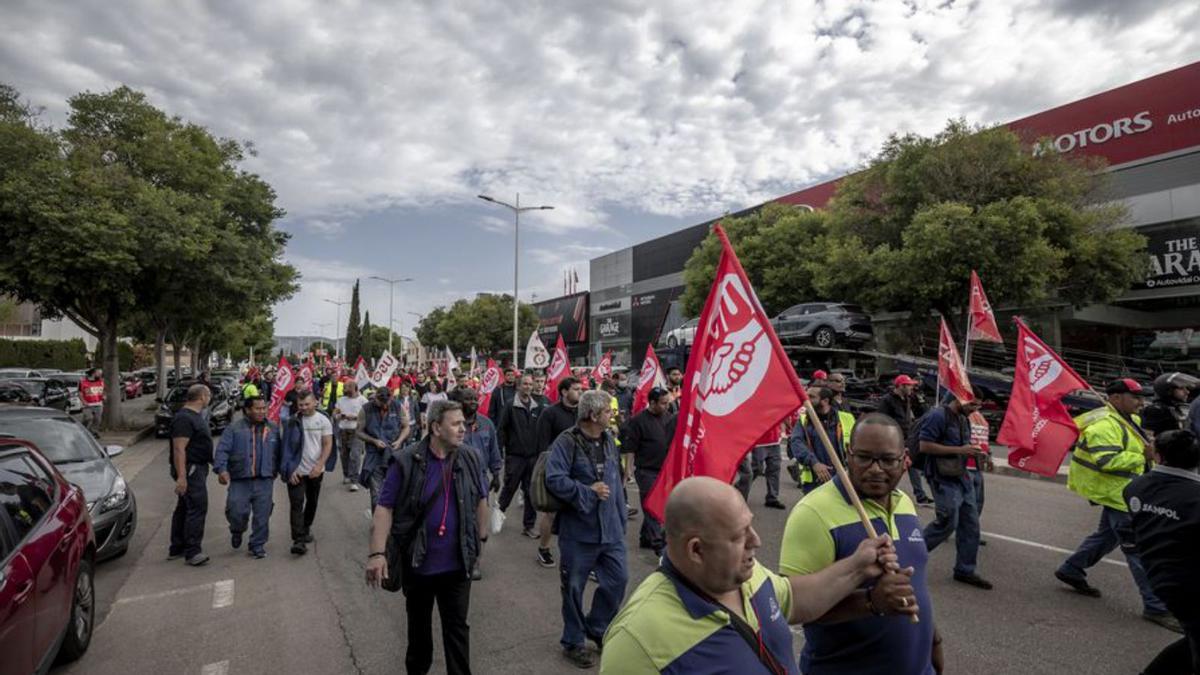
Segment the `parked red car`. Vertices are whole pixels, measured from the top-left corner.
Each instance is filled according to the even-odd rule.
[[[0,657],[4,673],[43,673],[55,662],[62,663],[77,660],[88,648],[93,632],[95,615],[94,570],[95,539],[82,490],[65,480],[31,443],[13,438],[0,438]]]
[[[143,392],[143,388],[144,384],[141,378],[134,374],[127,373],[122,375],[122,399],[136,398],[141,396]]]

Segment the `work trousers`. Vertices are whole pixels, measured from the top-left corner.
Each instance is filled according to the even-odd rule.
[[[228,489],[225,514],[232,534],[241,534],[245,532],[253,515],[253,523],[249,540],[249,551],[254,552],[263,551],[269,536],[269,521],[273,508],[273,478],[248,478],[231,480]]]
[[[1162,614],[1168,611],[1166,605],[1153,592],[1145,569],[1134,543],[1131,516],[1125,512],[1102,506],[1100,521],[1096,531],[1083,540],[1075,552],[1059,568],[1059,572],[1069,577],[1081,579],[1086,578],[1086,570],[1096,564],[1119,545],[1126,558],[1132,576],[1137,586],[1143,602],[1143,611],[1152,614]]]
[[[523,508],[522,521],[524,529],[530,530],[534,528],[536,520],[536,512],[533,507],[530,491],[533,472],[537,457],[526,457],[509,454],[504,459],[504,481],[499,500],[499,508],[502,512],[506,512],[519,487],[523,497]]]
[[[662,524],[650,514],[646,507],[648,497],[659,475],[659,470],[636,469],[634,473],[635,480],[638,487],[642,507],[643,517],[639,533],[639,544],[643,547],[648,547],[659,553],[665,546],[665,538]]]
[[[766,501],[776,501],[779,497],[779,492],[781,469],[781,451],[778,443],[774,444],[756,446],[743,460],[738,469],[735,487],[742,493],[744,500],[748,498],[754,478],[758,475],[765,475],[767,488]]]
[[[983,471],[979,469],[968,469],[968,475],[971,479],[975,490],[976,496],[977,513],[981,518],[984,505],[984,480]]]
[[[565,647],[583,647],[588,637],[600,642],[619,609],[623,599],[628,579],[624,541],[607,544],[583,543],[559,536],[563,629],[560,643]],[[593,596],[590,611],[584,612],[584,591],[589,575],[593,570],[597,574],[598,586]]]
[[[288,494],[290,505],[290,522],[291,534],[293,542],[298,542],[310,534],[311,526],[315,518],[324,474],[316,478],[305,476],[301,477],[298,483],[294,485],[288,483]]]
[[[363,453],[362,441],[356,437],[356,429],[339,429],[339,451],[344,477],[344,482],[358,482],[359,474],[361,468]]]
[[[935,520],[926,526],[923,535],[929,552],[955,534],[956,546],[956,559],[954,573],[970,575],[975,573],[980,537],[980,525],[974,485],[970,477],[964,476],[955,478],[929,477],[935,504]]]
[[[103,405],[85,405],[82,410],[81,421],[87,430],[95,437],[99,437],[100,426],[102,418]]]
[[[183,495],[178,496],[176,506],[172,518],[169,554],[174,555],[182,554],[185,558],[190,558],[201,553],[208,505],[207,484],[208,464],[187,464],[185,468],[186,473],[187,489]]]
[[[435,575],[418,575],[407,572],[403,587],[406,599],[408,642],[405,664],[409,675],[423,675],[431,670],[433,657],[432,612],[435,600],[439,611],[447,673],[451,675],[470,675],[469,626],[467,621],[472,580],[459,570]]]

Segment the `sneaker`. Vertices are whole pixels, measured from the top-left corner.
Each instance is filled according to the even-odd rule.
[[[765,506],[769,508],[784,510],[786,509],[786,505],[777,499],[765,501]]]
[[[1098,598],[1102,595],[1099,589],[1091,586],[1084,578],[1071,576],[1059,570],[1055,570],[1054,576],[1060,581],[1069,586],[1077,592],[1088,597]]]
[[[472,581],[480,581],[483,577],[479,561],[477,559],[471,571],[471,577]]]
[[[588,578],[590,582],[599,583],[598,576],[594,570],[589,573]]]
[[[985,590],[990,590],[994,587],[991,583],[976,574],[968,574],[954,573],[953,580]]]
[[[243,533],[239,532],[231,532],[231,537],[230,541],[232,549],[239,549],[242,543]]]
[[[1178,619],[1170,613],[1157,613],[1143,612],[1142,616],[1146,620],[1176,633],[1183,634],[1184,631]]]
[[[292,554],[297,555],[303,555],[307,553],[307,548],[304,542],[300,541],[295,541],[292,546],[290,550]]]
[[[360,488],[360,486],[356,483],[350,483],[348,488],[350,492],[358,492]]]
[[[787,465],[786,469],[789,475],[797,485],[801,485],[801,471],[799,465],[795,463],[792,463]]]
[[[267,557],[267,554],[265,550],[255,550],[250,552],[251,556],[256,559],[263,559]]]
[[[583,646],[573,646],[564,648],[563,653],[564,658],[573,665],[581,669],[590,669],[596,666],[596,658],[594,653],[590,650]]]
[[[532,529],[526,528],[522,530],[522,535],[528,538],[533,539],[540,539],[540,534]]]
[[[555,560],[551,551],[549,548],[540,548],[539,546],[536,558],[539,565],[546,568],[553,568],[555,565]]]
[[[209,556],[203,553],[199,553],[185,560],[187,565],[197,567],[206,564],[209,560]]]

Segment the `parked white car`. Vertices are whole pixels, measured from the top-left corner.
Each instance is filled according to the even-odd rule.
[[[672,348],[689,345],[693,343],[698,323],[698,318],[689,320],[669,332],[666,338],[666,347]]]

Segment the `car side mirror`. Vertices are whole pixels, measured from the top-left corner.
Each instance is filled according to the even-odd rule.
[[[118,456],[124,452],[124,447],[120,445],[106,445],[105,448],[106,453],[110,458]]]

